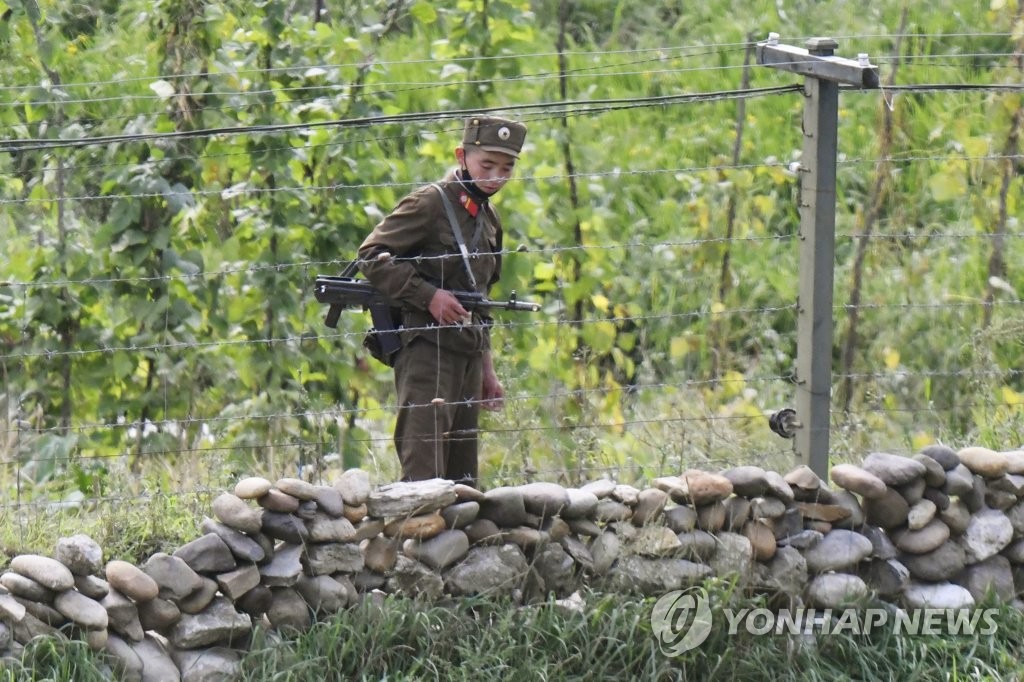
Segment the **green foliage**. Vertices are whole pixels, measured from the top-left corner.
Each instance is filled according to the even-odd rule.
[[[776,31],[793,43],[826,30],[838,34],[841,54],[865,51],[888,72],[900,57],[899,83],[1017,83],[1013,4],[873,3],[850,12],[846,2],[563,2],[514,0],[342,4],[320,17],[289,3],[109,2],[69,5],[49,1],[0,4],[1,123],[5,139],[35,142],[0,156],[0,236],[12,257],[0,264],[0,334],[7,431],[0,452],[29,495],[113,492],[120,470],[162,476],[161,452],[218,448],[214,469],[272,474],[337,462],[393,472],[389,438],[394,402],[388,375],[359,346],[367,320],[346,313],[337,332],[325,328],[309,287],[315,273],[339,271],[369,230],[412,187],[442,175],[461,124],[431,113],[576,101],[564,120],[555,106],[513,109],[531,128],[519,176],[499,197],[509,250],[496,298],[515,291],[545,304],[540,319],[503,318],[494,335],[509,402],[505,414],[485,418],[484,473],[492,482],[539,473],[570,482],[600,474],[645,476],[709,462],[792,461],[765,427],[764,412],[793,400],[799,187],[789,164],[799,159],[802,98],[793,93],[745,99],[737,164],[733,162],[739,100],[645,103],[644,98],[733,91],[740,87],[746,41]],[[865,261],[852,412],[837,417],[835,459],[850,458],[871,447],[910,449],[933,440],[1015,446],[1022,348],[1010,328],[1024,280],[1009,268],[990,324],[982,307],[1002,200],[1011,219],[1019,212],[1019,182],[1002,194],[1003,154],[1020,92],[844,92],[841,101],[836,303],[838,348],[862,220],[874,186],[882,107],[893,103],[894,139],[882,213]],[[753,66],[750,87],[791,86],[792,76]],[[1001,255],[1004,263],[1019,262],[1021,244],[1011,220]],[[425,114],[400,123],[382,123],[381,116]],[[895,37],[904,5],[908,21],[904,39]],[[67,141],[100,137],[109,143],[70,146]]]

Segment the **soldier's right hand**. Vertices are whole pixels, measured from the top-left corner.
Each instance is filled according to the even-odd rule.
[[[450,325],[469,321],[470,317],[469,313],[452,293],[443,289],[438,289],[434,294],[427,308],[439,325]]]

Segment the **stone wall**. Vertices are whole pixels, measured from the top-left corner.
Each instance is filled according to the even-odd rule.
[[[737,578],[749,588],[784,593],[816,607],[831,607],[870,595],[903,607],[968,608],[989,591],[1016,605],[1024,584],[1024,451],[997,452],[976,446],[955,451],[935,444],[910,458],[873,452],[860,463],[833,466],[828,484],[803,465],[784,475],[745,465],[718,473],[695,470],[657,479],[644,489],[600,479],[574,489],[541,482],[483,491],[441,480],[373,486],[365,471],[347,470],[328,486],[299,480],[247,478],[214,500],[199,537],[170,554],[156,553],[140,565],[104,560],[102,548],[83,534],[60,539],[53,556],[17,555],[0,577],[0,653],[18,657],[24,644],[35,636],[69,636],[107,652],[125,680],[231,679],[256,625],[295,631],[370,596],[390,593],[433,601],[445,596],[490,594],[520,602],[571,595],[580,588],[656,595],[716,576]]]

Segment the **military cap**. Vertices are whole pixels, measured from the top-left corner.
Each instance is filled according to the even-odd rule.
[[[517,159],[525,140],[526,132],[526,126],[518,122],[494,116],[475,116],[467,119],[462,143],[464,148],[468,149],[473,147],[487,151],[506,153]]]

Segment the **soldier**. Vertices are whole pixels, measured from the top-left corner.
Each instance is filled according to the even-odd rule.
[[[493,320],[478,312],[469,313],[449,291],[454,290],[476,291],[486,295],[501,273],[502,224],[490,201],[512,175],[527,132],[523,124],[495,116],[475,116],[466,121],[462,143],[453,151],[458,165],[440,183],[423,186],[402,199],[396,208],[377,225],[359,248],[360,269],[369,281],[391,299],[400,302],[401,348],[393,359],[398,408],[394,440],[402,468],[403,481],[440,477],[476,486],[478,473],[478,421],[481,407],[492,411],[502,408],[504,391],[493,367],[489,328]]]

